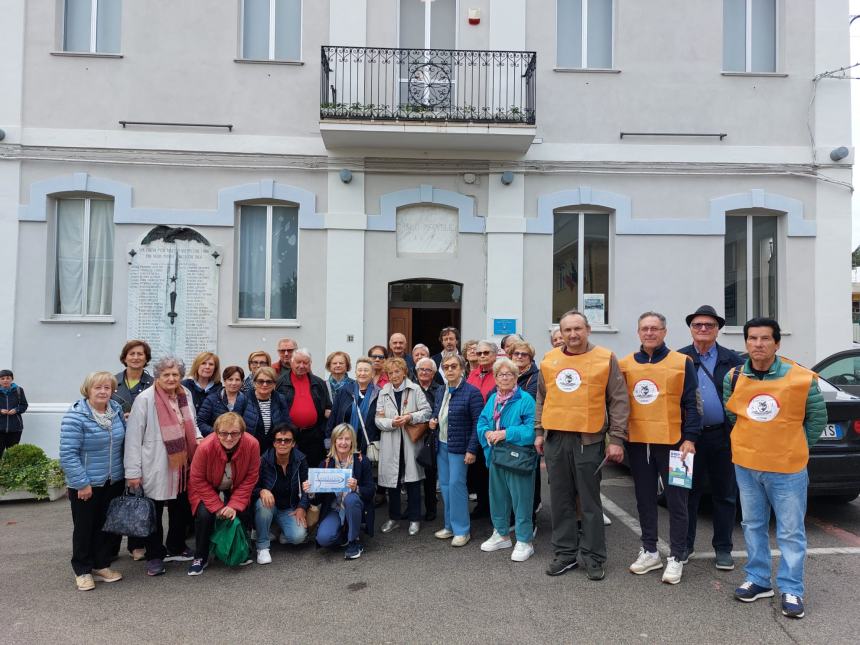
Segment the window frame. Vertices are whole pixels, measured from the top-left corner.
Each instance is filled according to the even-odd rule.
[[[562,207],[553,212],[553,228],[559,215],[577,215],[577,243],[578,247],[577,260],[577,276],[583,276],[585,268],[585,246],[584,242],[585,230],[585,216],[596,215],[606,218],[607,230],[607,272],[606,281],[609,292],[604,302],[607,309],[614,315],[615,308],[611,306],[614,293],[614,249],[613,220],[614,212],[610,211],[597,210],[593,208],[585,209],[574,207]],[[585,289],[584,280],[580,278],[577,283],[577,307],[579,311],[583,311]],[[603,324],[596,323],[591,325],[593,330],[602,331],[612,330],[610,315],[605,314],[605,319]],[[551,324],[556,327],[560,321],[552,320]],[[553,249],[552,260],[555,261],[555,253]],[[551,303],[551,308],[555,307]]]
[[[239,49],[237,62],[277,63],[298,64],[303,63],[304,18],[305,14],[304,0],[300,0],[299,23],[298,58],[277,58],[275,54],[277,35],[275,15],[277,0],[269,0],[268,57],[263,59],[259,58],[250,58],[245,56],[245,28],[244,30],[246,0],[239,0]]]
[[[59,45],[57,54],[73,56],[114,57],[122,57],[122,3],[120,11],[119,36],[118,41],[120,45],[115,52],[111,51],[99,51],[98,46],[98,11],[100,0],[90,0],[89,48],[85,51],[66,49],[66,20],[68,8],[68,0],[60,0],[60,10],[61,18],[59,22]]]
[[[290,202],[282,202],[267,200],[240,203],[236,204],[235,248],[234,279],[235,314],[233,318],[235,325],[256,326],[254,325],[299,326],[299,300],[301,257],[301,232],[300,219],[298,211],[300,205]],[[265,275],[264,318],[240,317],[240,300],[239,291],[241,284],[241,228],[242,208],[247,206],[261,206],[266,208],[266,252]],[[292,318],[271,318],[273,229],[274,211],[275,207],[296,208],[296,316]]]
[[[745,304],[747,315],[745,320],[726,325],[727,329],[740,330],[746,321],[756,316],[766,316],[780,321],[780,312],[784,310],[782,301],[784,297],[782,286],[786,275],[785,258],[785,224],[781,213],[773,212],[761,212],[737,211],[732,213],[727,213],[725,218],[745,218],[745,249],[746,257],[745,268],[746,276],[745,280],[746,296]],[[754,218],[774,218],[776,225],[775,229],[776,275],[776,290],[775,307],[776,311],[765,314],[760,312],[755,313],[754,256]],[[725,260],[725,233],[723,239],[723,282],[725,286],[726,269]]]
[[[725,69],[725,42],[723,42],[723,54],[721,64],[723,74],[758,75],[782,75],[779,57],[780,47],[780,21],[781,17],[780,0],[774,0],[774,48],[773,52],[774,60],[773,70],[752,70],[753,32],[752,20],[753,0],[745,0],[745,39],[744,43],[745,49],[745,62],[743,70],[731,70]],[[723,30],[725,33],[725,21],[723,21]]]
[[[616,71],[615,64],[616,20],[616,0],[610,0],[610,9],[611,13],[609,34],[610,42],[610,59],[608,67],[589,67],[588,62],[588,0],[581,0],[580,15],[580,66],[576,67],[562,64],[558,56],[559,51],[558,44],[558,5],[562,0],[556,0],[555,5],[556,13],[555,20],[556,28],[555,69],[563,71],[582,71],[609,72]]]
[[[46,316],[41,322],[114,322],[114,309],[115,299],[111,296],[111,311],[106,314],[87,314],[87,298],[89,271],[89,252],[91,224],[91,201],[111,202],[115,210],[116,201],[113,196],[94,193],[83,193],[79,194],[64,194],[52,195],[50,226],[48,230],[49,240],[48,268],[51,277],[45,281],[48,290],[46,296]],[[83,244],[82,255],[83,260],[81,313],[65,314],[59,312],[60,304],[58,298],[58,282],[59,220],[59,206],[61,201],[84,201],[84,229],[82,239]],[[112,294],[116,286],[116,224],[112,218],[111,223],[114,230],[113,245],[113,259],[110,287]]]

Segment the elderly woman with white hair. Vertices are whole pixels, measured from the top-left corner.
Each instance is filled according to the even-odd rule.
[[[193,551],[184,543],[191,517],[187,493],[188,468],[198,443],[202,436],[197,428],[195,410],[190,392],[180,384],[185,372],[184,362],[176,356],[165,356],[156,362],[154,369],[155,385],[140,393],[135,400],[128,418],[125,442],[124,462],[126,482],[130,488],[142,487],[144,494],[155,502],[156,514],[156,529],[146,540],[146,573],[151,577],[165,573],[164,562],[193,560]],[[164,506],[168,508],[169,528],[165,548],[162,521]]]
[[[433,359],[426,356],[417,359],[415,368],[416,380],[432,409],[432,407],[437,397],[437,393],[443,390],[444,386],[436,380],[437,366]],[[433,464],[429,467],[425,467],[425,477],[423,486],[425,513],[424,519],[428,522],[434,521],[437,516],[437,496],[436,489],[438,478],[438,471],[435,462],[435,446],[432,452]]]
[[[310,351],[303,347],[295,350],[291,358],[291,370],[282,371],[278,379],[277,391],[285,397],[291,421],[297,430],[296,438],[298,447],[306,456],[309,464],[316,464],[322,461],[326,453],[324,444],[327,419],[331,412],[332,404],[325,381],[311,372],[312,359]]]

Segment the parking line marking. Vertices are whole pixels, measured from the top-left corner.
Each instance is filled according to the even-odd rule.
[[[860,555],[860,547],[821,547],[817,548],[808,548],[806,551],[807,555]],[[695,553],[689,557],[693,560],[704,560],[713,559],[714,555],[711,553]],[[748,558],[748,553],[744,550],[732,551],[732,556],[738,558]],[[778,549],[770,549],[771,557],[779,557],[780,553]]]
[[[841,541],[854,547],[860,547],[860,536],[839,527],[831,523],[822,520],[813,516],[806,516],[808,521],[825,532]]]
[[[637,536],[641,537],[641,526],[638,520],[616,504],[605,495],[601,493],[601,498],[604,510],[614,516],[623,524],[632,530]],[[663,540],[658,537],[657,545],[658,551],[662,554],[667,556],[670,552],[670,546]]]

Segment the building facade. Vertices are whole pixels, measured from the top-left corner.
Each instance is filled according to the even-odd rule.
[[[667,315],[671,347],[689,342],[683,316],[705,302],[726,313],[725,345],[742,348],[741,325],[752,315],[775,315],[784,327],[783,353],[808,364],[850,344],[851,149],[841,159],[833,150],[850,144],[850,92],[838,70],[848,64],[848,2],[611,0],[160,0],[12,0],[4,3],[4,37],[0,41],[0,252],[6,261],[5,306],[0,308],[0,366],[11,366],[31,401],[24,437],[55,453],[58,420],[87,371],[119,369],[118,354],[128,334],[130,252],[155,226],[190,227],[219,251],[216,341],[222,364],[243,364],[248,353],[288,335],[313,351],[318,374],[327,353],[340,348],[355,357],[396,330],[432,345],[440,327],[454,323],[467,338],[491,337],[515,328],[544,352],[561,311],[583,308],[592,320],[593,340],[623,355],[637,348],[636,318],[647,309]]]

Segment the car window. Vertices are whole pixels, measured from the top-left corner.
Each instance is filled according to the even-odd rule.
[[[850,385],[860,385],[860,357],[849,356],[836,361],[819,370],[819,374],[837,386]]]

